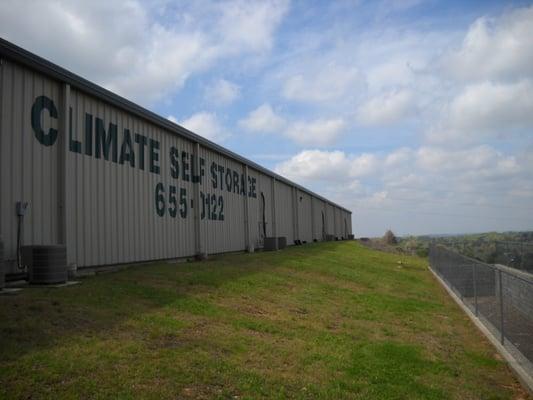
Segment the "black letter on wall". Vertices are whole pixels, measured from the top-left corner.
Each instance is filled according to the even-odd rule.
[[[32,127],[36,138],[43,146],[50,146],[54,144],[57,138],[58,133],[58,129],[50,128],[46,134],[42,128],[41,119],[42,110],[47,109],[51,118],[58,119],[58,112],[52,100],[45,96],[40,96],[36,98],[31,110],[31,119]]]
[[[159,160],[159,151],[158,153],[160,146],[159,141],[151,139],[150,140],[150,172],[152,173],[159,174],[160,172],[160,168],[157,164]]]
[[[124,164],[124,162],[129,162],[131,167],[135,167],[135,155],[133,151],[133,146],[132,144],[130,130],[128,129],[124,129],[124,133],[119,162],[120,164]]]
[[[102,152],[105,160],[109,160],[110,147],[112,146],[112,161],[116,163],[118,158],[117,137],[117,125],[110,123],[109,126],[107,135],[104,127],[104,123],[102,119],[96,117],[96,123],[95,127],[96,131],[95,150],[95,158],[101,158]]]

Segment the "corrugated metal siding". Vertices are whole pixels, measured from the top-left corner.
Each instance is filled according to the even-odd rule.
[[[198,152],[204,172],[199,186],[200,204],[194,201],[198,185],[192,182],[193,162],[198,145],[190,140],[98,98],[50,79],[25,67],[4,60],[0,68],[0,209],[0,233],[6,246],[6,255],[11,261],[10,272],[14,272],[13,261],[16,255],[17,218],[15,214],[15,201],[28,201],[30,205],[24,224],[24,244],[57,244],[64,235],[68,248],[68,261],[81,267],[191,256],[198,251],[213,253],[244,250],[247,244],[247,232],[254,247],[263,247],[263,209],[266,236],[274,235],[287,237],[289,245],[296,239],[309,242],[315,238],[322,241],[322,210],[325,216],[327,233],[333,233],[333,227],[339,225],[333,216],[333,206],[301,190],[207,147],[199,146]],[[103,120],[103,129],[109,134],[110,124],[116,125],[117,134],[117,152],[119,157],[125,130],[130,131],[135,157],[134,166],[115,158],[95,157],[96,119]],[[45,146],[36,139],[31,124],[31,110],[36,98],[44,95],[52,100],[59,114],[56,120],[45,111],[40,114],[41,124],[46,131],[51,127],[59,130],[58,140],[51,146]],[[140,153],[134,140],[136,133],[159,142],[159,174],[149,171],[149,146],[145,146],[144,169],[140,169]],[[211,164],[238,174],[239,191],[212,181]],[[178,177],[171,177],[171,147],[186,153],[189,179],[184,179],[181,162]],[[61,191],[63,180],[59,166],[65,154],[66,234],[62,234]],[[94,142],[87,153],[86,115],[92,122],[91,133]],[[218,208],[213,219],[209,217],[212,204],[205,201],[214,198]],[[159,216],[157,193],[161,194],[165,204],[163,212]],[[70,150],[69,134],[73,141],[80,141],[80,151]],[[223,198],[224,221],[220,220],[219,198]],[[243,193],[241,189],[246,169],[249,179]],[[64,133],[64,116],[69,122],[70,110],[72,123]],[[172,195],[177,200],[176,214],[172,215]],[[185,190],[184,205],[179,203],[181,189]],[[187,210],[186,217],[180,216],[180,207]],[[195,210],[200,213],[200,221],[195,223]],[[64,110],[65,99],[69,100],[68,109]],[[248,207],[248,221],[246,225],[246,203]],[[249,190],[253,180],[254,194]]]
[[[326,234],[333,235],[334,235],[334,219],[333,206],[329,204],[326,204],[325,208],[326,230]]]
[[[344,225],[341,210],[336,207],[334,207],[335,213],[335,236],[339,237],[339,240],[343,235],[344,237]]]
[[[298,212],[298,217],[299,239],[308,242],[312,242],[313,237],[312,226],[312,221],[313,215],[311,205],[311,197],[307,194],[303,192],[299,191],[297,196]]]
[[[331,213],[333,221],[331,232],[334,235],[332,236],[337,236],[337,219],[338,221],[337,214],[337,209],[334,207],[336,206],[331,206]]]
[[[236,251],[245,249],[245,224],[244,215],[245,197],[240,194],[241,176],[244,172],[244,168],[242,164],[226,158],[208,149],[202,148],[200,151],[201,156],[206,160],[206,175],[208,172],[208,177],[201,186],[201,191],[204,193],[206,201],[208,194],[211,198],[211,207],[205,206],[206,216],[202,221],[202,228],[204,242],[208,253],[219,253],[227,251]],[[221,186],[219,171],[216,181],[216,189],[212,179],[210,170],[213,163],[224,168],[224,179]],[[239,186],[236,190],[233,184],[233,171],[239,174]],[[223,221],[219,221],[220,213],[219,198],[223,198]],[[229,187],[226,181],[226,174],[228,170],[232,172]],[[213,218],[211,219],[207,218],[209,208],[211,208],[211,215],[215,214],[217,219]],[[216,198],[216,209],[213,199]]]
[[[272,236],[273,221],[272,214],[272,203],[273,199],[272,192],[272,178],[256,171],[250,168],[250,175],[256,177],[257,177],[257,199],[255,200],[250,199],[250,231],[252,244],[257,248],[263,248],[265,232],[267,237]],[[265,220],[263,223],[263,206],[264,208],[264,214]],[[264,207],[263,205],[262,194],[264,197]],[[265,229],[263,231],[263,224],[265,225]]]
[[[293,192],[291,187],[281,182],[276,181],[276,197],[275,201],[276,207],[276,231],[277,236],[286,236],[288,245],[294,243],[294,215]]]
[[[327,232],[326,211],[325,207],[325,203],[321,200],[315,199],[313,202],[314,214],[316,223],[315,226],[315,238],[318,240],[324,240]]]
[[[341,213],[343,217],[342,219],[343,235],[346,240],[348,237],[349,232],[348,227],[347,216],[345,212],[341,210]]]
[[[213,150],[227,157],[257,170],[264,174],[298,189],[324,201],[327,200],[303,187],[280,176],[247,159],[176,124],[115,94],[68,71],[44,59],[0,38],[0,57],[6,57],[20,63],[34,70],[39,71],[60,82],[72,85],[72,87],[105,101],[115,106],[174,134]],[[350,212],[339,205],[335,206]]]
[[[17,201],[30,202],[24,221],[23,242],[27,244],[52,244],[58,241],[58,210],[57,206],[58,154],[57,146],[43,146],[35,139],[31,124],[31,109],[36,96],[45,95],[54,98],[59,98],[59,85],[43,76],[4,60],[1,67],[1,106],[0,149],[0,184],[1,188],[0,233],[4,242],[8,268],[8,272],[15,272],[14,260],[16,256],[17,218],[15,214],[15,205]],[[49,118],[43,113],[41,120],[42,127],[47,131],[50,127],[57,128],[57,121]]]
[[[347,238],[351,233],[351,225],[350,216],[348,212],[342,211],[343,219],[344,237]]]
[[[176,136],[170,135],[155,126],[95,99],[73,90],[70,103],[73,111],[73,137],[83,143],[82,154],[68,152],[67,165],[74,171],[73,180],[68,183],[68,203],[75,206],[69,208],[69,224],[74,235],[74,246],[68,258],[80,265],[86,266],[187,256],[194,254],[194,222],[190,209],[193,192],[193,183],[172,179],[169,173],[168,157],[160,155],[160,175],[148,171],[149,157],[145,148],[144,170],[140,170],[140,153],[136,152],[135,167],[126,162],[122,164],[94,157],[94,147],[91,155],[85,155],[84,128],[86,112],[93,116],[93,136],[96,117],[103,119],[106,131],[110,123],[117,124],[118,148],[125,128],[130,130],[132,137],[137,133],[160,142],[160,150],[168,150],[172,146],[193,155],[193,144]],[[168,202],[170,184],[187,190],[187,218],[171,217],[167,210],[161,218],[155,211],[155,188],[160,181],[163,185],[164,195]]]

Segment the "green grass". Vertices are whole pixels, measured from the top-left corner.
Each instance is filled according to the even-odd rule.
[[[506,365],[427,271],[427,260],[373,251],[352,242],[335,242],[293,247],[280,252],[216,256],[204,262],[176,264],[159,263],[133,267],[125,271],[84,279],[81,285],[57,289],[47,288],[28,289],[15,296],[0,298],[0,398],[107,398],[134,399],[139,398],[262,399],[510,399],[527,398]]]

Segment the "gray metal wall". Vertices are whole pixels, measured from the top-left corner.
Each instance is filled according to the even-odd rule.
[[[311,196],[308,194],[300,191],[299,190],[297,194],[298,214],[298,224],[299,240],[307,242],[312,242],[313,238],[313,232],[312,228],[314,216],[312,212]]]
[[[273,229],[273,188],[274,182],[272,178],[264,174],[249,168],[249,175],[257,178],[257,201],[249,201],[250,213],[249,226],[251,239],[251,243],[255,248],[259,248],[263,247],[264,241],[264,237],[274,236]],[[264,213],[264,221],[263,218],[263,211]]]
[[[326,214],[326,233],[328,234],[335,235],[335,222],[334,207],[327,203],[325,208],[326,210],[325,216]]]
[[[325,204],[322,200],[318,199],[313,199],[313,212],[315,224],[314,227],[314,238],[319,241],[325,239],[325,235],[327,231],[326,226],[325,219],[325,215],[326,211],[325,208]]]
[[[342,216],[341,210],[337,208],[334,207],[335,221],[335,236],[340,238],[341,237],[345,235],[343,233],[344,229],[344,222]]]
[[[1,235],[5,244],[5,257],[9,260],[15,258],[15,247],[17,235],[17,220],[15,214],[15,203],[19,200],[32,201],[31,210],[25,218],[25,227],[22,238],[26,243],[51,244],[58,242],[58,200],[57,181],[58,147],[45,147],[35,140],[32,132],[30,114],[36,93],[58,98],[60,93],[58,84],[40,75],[6,62],[0,68],[0,84],[1,88],[0,107],[0,219]],[[57,128],[56,121],[48,119],[42,123]]]
[[[24,220],[23,244],[67,244],[68,261],[81,267],[191,256],[200,253],[218,253],[262,247],[264,236],[286,236],[288,242],[322,240],[322,212],[325,216],[326,232],[344,237],[344,217],[350,219],[350,213],[301,189],[205,145],[180,135],[129,111],[77,88],[7,59],[2,59],[0,71],[0,234],[4,241],[11,272],[15,272],[17,225],[15,206],[16,201],[28,201],[30,205]],[[36,114],[37,122],[32,120],[32,110],[41,95],[50,99],[58,115],[53,115],[49,105]],[[39,140],[35,125],[41,127],[43,136],[51,136],[51,130],[57,130],[57,140],[47,145]],[[135,141],[136,134],[142,135],[148,143],[144,148],[144,168],[141,168],[140,144]],[[158,144],[154,163],[150,154],[152,141]],[[127,130],[131,139],[131,146],[125,146]],[[116,146],[112,140],[112,130],[116,128]],[[101,138],[100,148],[96,143],[97,137]],[[152,164],[158,167],[159,171],[151,170]],[[176,163],[180,170],[173,174]],[[231,179],[225,181],[227,170]],[[199,182],[192,182],[197,175]]]
[[[281,182],[276,182],[275,189],[275,201],[276,207],[275,211],[276,217],[275,223],[276,227],[276,236],[283,236],[287,237],[287,243],[292,244],[295,239],[294,232],[294,201],[293,188],[286,184]]]

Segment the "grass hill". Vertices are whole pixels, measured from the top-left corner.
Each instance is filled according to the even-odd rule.
[[[276,252],[217,256],[203,262],[172,264],[162,262],[84,279],[81,285],[62,288],[29,288],[14,296],[0,297],[0,398],[27,399],[119,398],[186,399],[523,399],[528,397],[495,351],[428,272],[426,259],[374,251],[352,241],[303,245]]]

